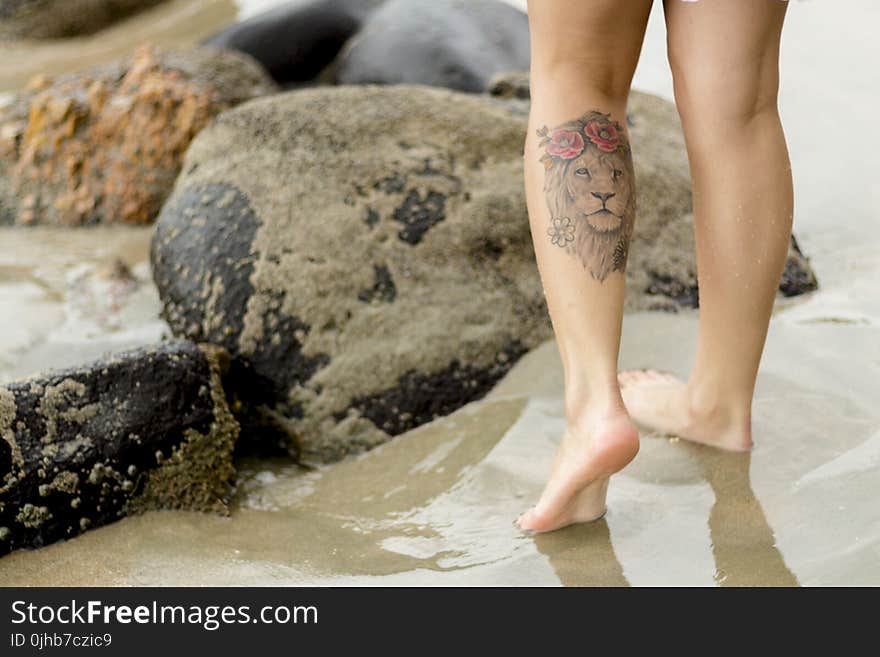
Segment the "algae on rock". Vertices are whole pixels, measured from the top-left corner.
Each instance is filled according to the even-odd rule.
[[[126,352],[96,362],[0,387],[0,554],[22,547],[38,547],[113,521],[129,513],[158,508],[180,508],[225,513],[234,478],[232,455],[239,428],[227,405],[220,378],[228,363],[228,356],[218,347],[179,340]]]

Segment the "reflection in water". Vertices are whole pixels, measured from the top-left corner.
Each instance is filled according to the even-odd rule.
[[[710,513],[709,525],[716,564],[715,580],[722,586],[798,586],[798,580],[785,563],[781,553],[777,548],[774,533],[768,523],[763,510],[751,487],[749,473],[752,454],[724,452],[707,446],[687,443],[685,447],[699,465],[715,496],[715,502]]]
[[[555,532],[535,535],[535,544],[538,550],[547,556],[564,586],[629,586],[622,567],[615,554],[611,542],[610,531],[605,518],[593,522],[571,526]]]
[[[658,479],[670,483],[680,477],[682,469],[669,459],[669,450],[685,455],[698,467],[700,479],[709,484],[714,495],[714,503],[709,514],[708,522],[715,565],[714,580],[722,586],[798,586],[798,580],[786,564],[776,545],[775,536],[751,487],[749,473],[752,454],[725,452],[706,446],[680,441],[663,445],[664,449],[655,449],[646,454],[651,463],[641,463],[642,468],[652,469],[658,466],[666,470]],[[538,550],[545,555],[563,584],[571,586],[629,586],[623,567],[615,554],[608,525],[604,518],[592,523],[572,526],[556,532],[537,535],[534,540]]]

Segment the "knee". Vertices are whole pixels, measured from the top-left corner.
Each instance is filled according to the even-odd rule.
[[[670,63],[673,76],[675,98],[685,129],[711,124],[715,126],[728,124],[732,129],[750,124],[757,116],[777,112],[778,86],[778,67],[775,58],[763,58],[751,61],[726,61],[715,63],[707,60],[680,62],[670,52]]]

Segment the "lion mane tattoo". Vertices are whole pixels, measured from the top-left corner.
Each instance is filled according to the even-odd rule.
[[[605,113],[591,111],[580,118],[566,122],[552,129],[545,126],[537,132],[544,153],[540,159],[545,168],[544,191],[551,217],[548,232],[552,243],[578,258],[595,279],[602,283],[612,271],[625,271],[629,243],[633,230],[636,207],[634,172],[630,147],[621,125]]]

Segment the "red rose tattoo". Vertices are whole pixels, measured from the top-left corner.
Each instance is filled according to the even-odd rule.
[[[546,149],[548,154],[566,159],[571,159],[577,157],[583,152],[584,146],[584,140],[580,132],[561,130],[556,130],[552,135],[551,140]]]
[[[617,148],[619,140],[618,134],[615,125],[610,123],[602,124],[597,121],[592,121],[584,127],[584,131],[589,140],[601,150],[607,152],[612,152]]]
[[[551,218],[548,234],[552,243],[579,260],[595,280],[602,282],[614,271],[624,272],[634,223],[636,205],[634,173],[630,148],[622,124],[612,120],[609,114],[593,111],[551,129],[545,126],[537,131],[540,146],[544,151],[540,159],[545,168],[544,191]]]

